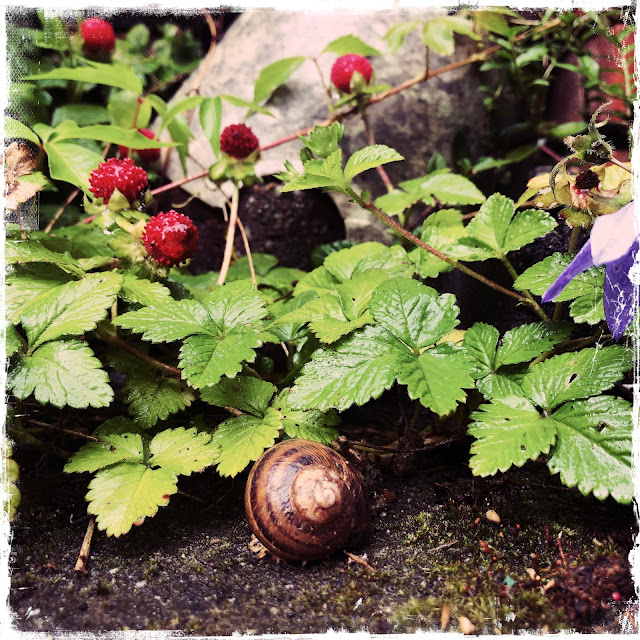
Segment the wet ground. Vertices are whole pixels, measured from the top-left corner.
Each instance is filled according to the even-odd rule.
[[[206,635],[325,632],[329,629],[381,633],[412,632],[418,629],[494,633],[577,629],[583,632],[632,633],[637,607],[627,601],[634,596],[627,559],[636,526],[631,508],[587,498],[560,485],[542,463],[529,463],[522,469],[487,479],[471,478],[462,457],[405,478],[385,473],[375,483],[373,529],[369,545],[352,551],[367,560],[355,564],[340,552],[330,559],[305,565],[260,558],[249,549],[250,533],[242,511],[243,478],[222,482],[212,470],[180,481],[180,490],[204,500],[209,507],[182,495],[175,495],[167,507],[119,540],[96,531],[85,575],[75,575],[74,566],[88,522],[84,498],[89,477],[63,475],[58,464],[22,464],[22,506],[13,528],[11,608],[16,629],[27,631],[73,631],[143,629],[172,629]],[[487,519],[489,509],[498,515],[500,522]]]

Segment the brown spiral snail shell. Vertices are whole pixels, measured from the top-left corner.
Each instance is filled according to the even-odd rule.
[[[266,548],[278,557],[290,560],[313,560],[327,557],[343,547],[363,544],[367,541],[370,525],[369,499],[362,478],[339,453],[324,445],[301,439],[292,439],[281,442],[267,450],[255,463],[248,477],[245,493],[245,510],[249,524],[254,534]]]

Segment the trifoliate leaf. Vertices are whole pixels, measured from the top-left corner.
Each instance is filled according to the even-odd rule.
[[[210,317],[211,323],[222,333],[238,324],[253,325],[260,327],[260,321],[264,316],[266,312],[264,308],[265,301],[259,292],[254,290],[251,281],[230,282],[215,290],[203,300],[202,304]]]
[[[472,327],[467,330],[464,337],[464,346],[470,356],[472,356],[476,362],[476,372],[479,378],[495,371],[495,360],[496,350],[499,338],[499,331],[494,327],[484,323],[475,323]]]
[[[413,269],[406,252],[401,246],[397,245],[390,247],[377,242],[366,242],[331,254],[326,258],[323,266],[320,270],[324,268],[340,282],[345,282],[357,274],[373,268],[385,271],[391,277],[412,275]],[[318,268],[308,275],[314,274]],[[297,286],[296,296],[299,292]]]
[[[468,234],[462,222],[462,215],[459,211],[451,209],[445,209],[436,212],[427,217],[422,226],[421,239],[427,244],[453,259],[467,261],[483,260],[493,256],[492,252],[483,246],[479,246]],[[449,271],[454,268],[444,261],[425,250],[417,247],[409,253],[409,257],[416,267],[417,272],[421,278],[435,277],[441,273]]]
[[[596,324],[604,319],[603,293],[604,287],[605,267],[592,267],[571,280],[556,298],[556,302],[571,300],[570,313],[575,322],[580,323]],[[515,280],[514,287],[520,291],[527,290],[537,295],[543,295],[572,260],[573,256],[555,253],[528,269]]]
[[[212,440],[220,446],[220,454],[218,460],[217,469],[221,476],[235,476],[261,455],[263,451],[272,445],[278,436],[281,425],[279,414],[276,410],[269,408],[263,419],[245,415],[227,420],[219,425]]]
[[[535,406],[522,397],[509,397],[494,400],[489,404],[482,404],[478,411],[471,414],[472,422],[467,432],[478,439],[471,446],[470,466],[474,475],[485,476],[492,475],[499,471],[505,471],[513,465],[522,466],[528,460],[537,458],[540,454],[549,452],[556,439],[557,428],[555,420],[541,416]]]
[[[108,406],[113,398],[113,391],[109,385],[107,373],[101,368],[101,364],[87,345],[77,340],[48,342],[35,350],[31,355],[21,357],[9,374],[7,380],[7,385],[18,399],[26,399],[32,392],[36,400],[43,404],[50,403],[57,407],[69,406],[79,408]]]
[[[488,399],[497,399],[512,396],[520,397],[524,395],[520,384],[512,377],[506,374],[491,373],[480,378],[476,382],[476,388]]]
[[[552,415],[558,430],[557,444],[548,463],[551,473],[559,473],[563,483],[570,487],[576,486],[583,495],[592,494],[602,501],[610,494],[616,501],[626,504],[630,503],[634,495],[632,472],[632,407],[626,400],[609,396],[600,396],[566,403]]]
[[[115,325],[139,333],[143,333],[142,338],[152,342],[172,342],[193,334],[203,332],[208,319],[208,314],[201,304],[194,300],[168,300],[159,307],[144,307],[139,310],[122,314],[113,321]]]
[[[440,415],[447,415],[455,409],[459,401],[463,401],[466,397],[465,389],[474,387],[474,379],[469,373],[471,368],[469,358],[464,349],[455,346],[449,343],[445,343],[424,351],[418,357],[407,350],[397,357],[397,379],[400,384],[406,385],[409,396],[413,399],[418,399],[422,405]]]
[[[5,248],[5,260],[7,264],[16,264],[37,263],[41,262],[54,264],[65,272],[73,275],[80,276],[84,275],[84,271],[76,260],[68,253],[57,253],[46,248],[38,240],[7,240]]]
[[[122,284],[122,276],[112,273],[86,274],[80,281],[58,286],[40,295],[38,301],[30,305],[21,317],[22,324],[26,331],[30,346],[34,348],[46,342],[57,339],[65,335],[78,335],[94,328],[100,320],[106,317],[107,311],[112,305]]]
[[[242,368],[242,361],[252,362],[256,356],[254,349],[258,348],[262,343],[256,332],[252,328],[242,325],[237,325],[222,337],[216,337],[204,334],[193,335],[185,340],[180,350],[180,367],[183,371],[183,376],[195,389],[217,384],[223,376],[234,377]]]
[[[377,144],[359,150],[349,157],[344,170],[344,176],[347,182],[351,181],[355,176],[365,171],[382,165],[387,163],[404,160],[404,157],[394,150],[385,145]]]
[[[492,194],[481,207],[478,213],[466,227],[468,234],[473,238],[489,247],[498,255],[504,255],[510,251],[516,250],[551,231],[558,224],[546,212],[535,210],[520,211],[515,215],[515,203],[507,197],[497,194]]]
[[[69,281],[70,276],[52,265],[34,263],[27,266],[16,268],[8,274],[5,283],[5,315],[15,324],[19,323],[21,313],[27,310],[31,304],[36,303],[40,295],[52,289]]]
[[[150,282],[149,280],[137,278],[129,273],[125,273],[120,295],[125,301],[135,303],[141,304],[145,306],[153,306],[160,307],[167,302],[171,298],[169,289],[158,282]]]
[[[212,434],[205,432],[200,432],[195,428],[177,428],[164,430],[156,435],[149,444],[149,464],[153,467],[160,467],[177,475],[189,475],[194,472],[198,472],[213,464],[218,457],[219,449],[217,445],[212,442]]]
[[[362,330],[358,331],[338,343],[335,347],[319,349],[314,353],[313,358],[304,367],[289,395],[288,401],[293,408],[306,408],[311,407],[321,410],[332,408],[343,410],[354,404],[361,406],[369,400],[378,397],[393,385],[396,373],[395,366],[395,352],[397,340],[380,326],[367,326]]]
[[[257,378],[245,376],[237,376],[233,378],[223,378],[218,384],[202,389],[200,395],[202,400],[216,406],[222,407],[229,406],[258,417],[263,417],[276,390],[275,385]]]
[[[568,323],[552,322],[545,323],[533,323],[520,326],[506,332],[497,351],[495,362],[496,367],[530,361],[564,340],[572,332],[572,327]]]
[[[526,396],[548,411],[567,401],[593,396],[609,388],[617,381],[623,378],[624,373],[633,366],[633,355],[630,349],[618,345],[602,348],[589,348],[576,352],[555,356],[532,367],[522,382],[522,388]]]
[[[142,464],[126,462],[111,466],[99,471],[89,485],[89,489],[86,498],[89,503],[88,512],[96,517],[98,528],[106,531],[106,535],[118,537],[128,532],[134,524],[141,525],[145,518],[156,515],[158,507],[168,504],[170,495],[177,493],[176,474],[164,469],[151,469]]]
[[[435,290],[422,284],[417,281],[405,278],[394,278],[379,285],[372,296],[371,305],[371,312],[377,322],[404,344],[417,354],[421,349],[433,344],[441,337],[448,334],[458,324],[457,315],[459,310],[455,304],[455,297],[451,294],[438,295]]]
[[[121,462],[142,463],[144,459],[142,436],[136,433],[100,435],[99,442],[93,442],[85,445],[74,454],[64,467],[65,473],[80,472],[94,472],[99,469]]]

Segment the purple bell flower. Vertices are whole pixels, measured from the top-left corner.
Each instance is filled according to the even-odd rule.
[[[637,306],[637,279],[632,280],[630,274],[638,256],[640,234],[633,201],[615,213],[601,216],[595,220],[590,238],[570,263],[541,298],[543,303],[553,301],[573,278],[593,266],[606,265],[603,301],[606,321],[614,338],[618,341],[633,319]]]

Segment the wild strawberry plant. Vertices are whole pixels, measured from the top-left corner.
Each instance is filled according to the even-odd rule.
[[[75,100],[57,107],[50,120],[5,118],[5,138],[16,139],[4,152],[8,207],[18,219],[6,229],[5,339],[12,408],[9,434],[18,439],[31,423],[22,401],[90,411],[112,406],[123,410],[93,431],[88,423],[78,425],[74,435],[90,440],[70,457],[64,471],[92,473],[87,500],[100,528],[117,537],[156,513],[177,490],[178,477],[212,467],[223,476],[237,476],[280,438],[299,437],[329,443],[339,438],[340,412],[373,401],[395,385],[430,416],[424,435],[433,435],[437,426],[474,437],[469,464],[474,474],[486,476],[542,458],[569,488],[625,503],[631,502],[631,406],[620,383],[632,368],[631,325],[638,300],[630,274],[638,250],[631,201],[629,165],[615,160],[594,116],[586,134],[566,140],[575,155],[593,166],[576,174],[565,158],[550,175],[534,178],[518,202],[498,193],[486,195],[467,177],[452,172],[436,154],[423,173],[392,185],[383,166],[405,159],[393,148],[374,141],[345,158],[341,144],[348,116],[360,115],[368,129],[367,107],[401,90],[373,84],[376,50],[351,34],[334,40],[322,52],[339,56],[332,71],[328,122],[299,134],[304,149],[279,175],[283,192],[315,188],[342,193],[391,227],[390,246],[375,242],[326,244],[313,253],[318,267],[309,272],[278,266],[274,256],[252,253],[238,211],[239,189],[258,180],[254,170],[261,143],[245,123],[225,123],[224,101],[267,115],[269,96],[301,66],[305,57],[288,58],[269,65],[257,75],[253,98],[190,96],[169,104],[155,90],[156,62],[169,36],[150,45],[147,27],[137,25],[111,47],[108,29],[81,29],[84,46],[60,19],[42,16],[43,29],[30,34],[32,45],[59,51],[58,63],[19,79],[18,95],[64,89]],[[194,110],[218,160],[191,180],[207,177],[226,193],[229,224],[220,272],[193,274],[185,266],[199,244],[193,221],[177,211],[154,212],[153,195],[162,192],[154,166],[167,153],[178,152],[184,168],[192,134],[185,113]],[[385,37],[392,51],[399,49],[406,34],[419,27],[428,53],[453,54],[455,33],[499,43],[467,62],[510,54],[520,39],[563,27],[565,19],[527,31],[508,10],[471,12],[396,25]],[[433,277],[454,269],[530,308],[532,320],[503,332],[482,321],[460,328],[459,311],[465,300],[431,287]],[[20,217],[22,209],[39,189],[72,190],[44,230],[29,230]],[[574,229],[569,246],[516,273],[513,256],[565,223]],[[353,183],[357,175],[376,169],[388,192],[374,200]],[[513,285],[504,287],[474,270],[474,262],[501,262]],[[65,207],[81,192],[84,211],[69,225],[57,223]],[[280,345],[286,355],[286,369],[275,368],[264,347]],[[243,233],[247,256],[238,259],[232,254],[236,229]],[[580,228],[594,228],[589,242],[574,260]],[[631,229],[622,240],[612,233],[608,218]],[[410,224],[418,206],[431,212],[418,227]],[[82,102],[94,88],[105,104]],[[10,449],[4,450],[14,481],[17,476]],[[82,49],[100,52],[101,61],[84,57]],[[427,80],[434,72],[428,68],[413,84]],[[157,135],[147,128],[155,111]],[[114,387],[124,402],[115,402]]]

